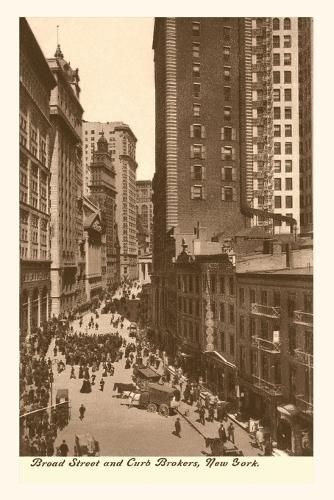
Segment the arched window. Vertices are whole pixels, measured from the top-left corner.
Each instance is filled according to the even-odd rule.
[[[279,30],[280,28],[280,20],[278,18],[274,18],[273,21],[273,30]]]
[[[291,28],[291,19],[289,18],[284,18],[284,30],[290,30]]]

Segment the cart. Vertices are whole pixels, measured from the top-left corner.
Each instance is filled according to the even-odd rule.
[[[157,412],[162,416],[168,417],[170,413],[175,412],[179,405],[178,390],[162,384],[152,383],[147,383],[146,387],[145,389],[130,395],[129,407],[135,406],[146,409],[148,412],[153,413]]]
[[[68,389],[58,389],[56,395],[56,409],[55,407],[57,421],[60,425],[61,428],[68,424],[70,417],[69,393]]]

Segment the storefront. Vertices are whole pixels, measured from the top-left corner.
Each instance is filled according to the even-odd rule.
[[[311,456],[313,453],[313,428],[311,420],[306,416],[293,404],[285,404],[277,407],[278,418],[276,435],[278,448],[296,456]]]
[[[179,346],[175,358],[175,363],[177,367],[181,367],[183,373],[186,377],[197,382],[201,374],[201,356],[199,350],[195,349],[192,345],[182,342]]]
[[[202,354],[202,359],[201,363],[202,367],[201,371],[204,379],[203,382],[206,387],[215,394],[222,400],[231,402],[236,400],[236,365],[230,362],[217,351],[209,351]]]

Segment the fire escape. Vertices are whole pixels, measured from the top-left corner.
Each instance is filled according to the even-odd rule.
[[[259,117],[258,125],[263,129],[263,153],[259,157],[257,178],[262,180],[261,184],[260,195],[261,204],[259,208],[266,212],[272,212],[273,190],[273,105],[272,74],[272,38],[271,19],[267,18],[263,19],[262,36],[262,57],[260,65],[263,85],[262,113]],[[258,225],[264,226],[268,231],[272,230],[273,221],[270,217],[258,221]]]

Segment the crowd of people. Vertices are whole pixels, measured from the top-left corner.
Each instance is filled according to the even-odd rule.
[[[57,430],[63,426],[63,416],[55,410],[49,412],[50,394],[51,386],[53,382],[52,363],[50,359],[46,357],[52,338],[56,336],[62,337],[68,325],[67,321],[53,319],[36,330],[30,336],[20,338],[20,454],[24,456],[40,456],[53,455],[54,449],[54,442],[57,435]],[[64,343],[58,347],[63,348]]]

